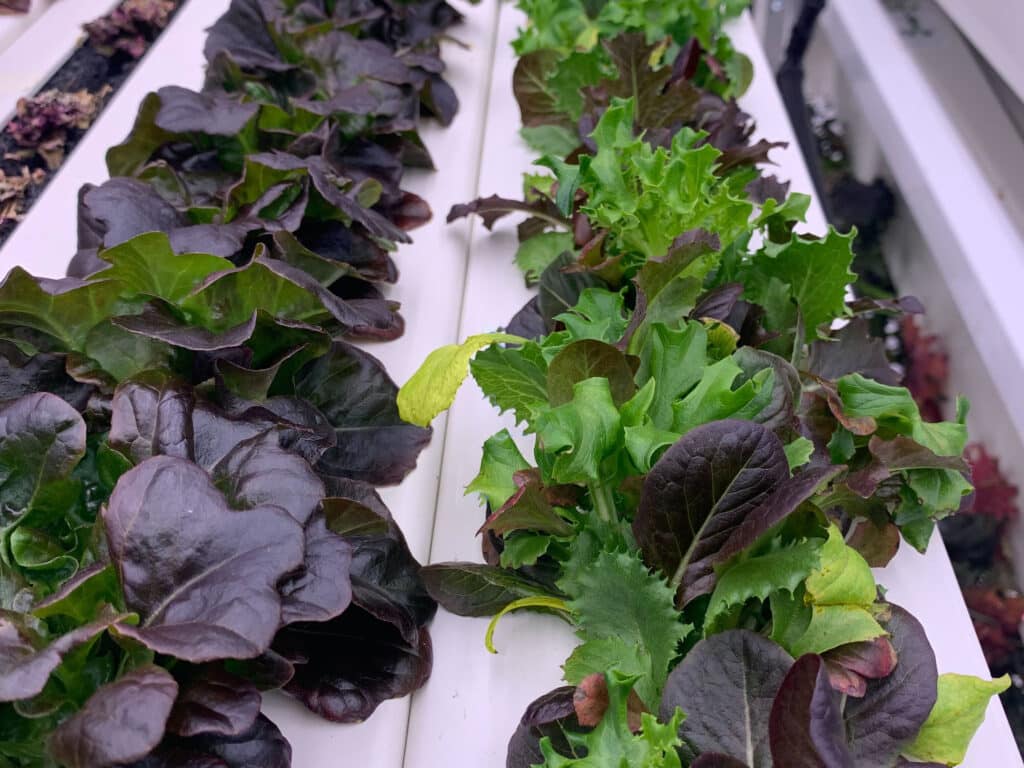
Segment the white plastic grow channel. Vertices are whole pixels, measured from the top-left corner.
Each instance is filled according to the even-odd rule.
[[[435,670],[426,687],[414,695],[406,758],[406,768],[442,768],[457,754],[459,765],[498,766],[504,763],[507,742],[528,702],[562,683],[560,666],[575,644],[570,627],[553,617],[517,613],[504,617],[495,634],[496,656],[484,649],[483,639],[488,620],[457,617],[442,611],[434,622]],[[941,540],[936,535],[925,557],[905,546],[890,566],[875,575],[894,601],[903,605],[921,620],[936,652],[940,672],[954,671],[988,677],[988,672]],[[483,440],[504,426],[515,434],[513,417],[500,418],[471,381],[462,388],[449,414],[431,561],[464,560],[481,561],[479,540],[474,534],[484,517],[476,499],[463,495],[464,488],[477,473]],[[503,326],[531,295],[512,260],[517,244],[513,225],[499,223],[494,234],[479,226],[474,227],[460,336],[464,337]],[[509,43],[524,19],[508,4],[502,10],[481,172],[481,192],[514,196],[520,192],[520,174],[529,168],[533,155],[518,137],[519,113],[510,88],[515,61]],[[790,147],[774,154],[780,177],[792,179],[794,190],[811,191],[811,182],[749,17],[742,18],[730,30],[735,46],[753,59],[755,79],[741,106],[758,118],[758,135],[790,141]],[[1000,703],[994,700],[963,764],[971,768],[1011,768],[1022,764]],[[809,230],[823,231],[824,221],[820,208],[814,204],[809,216]]]
[[[402,303],[407,329],[402,339],[369,347],[399,383],[409,377],[430,349],[456,341],[467,254],[468,221],[450,227],[443,221],[449,206],[475,196],[498,8],[497,3],[471,4],[454,0],[467,21],[451,33],[466,45],[445,44],[448,78],[460,98],[460,111],[448,129],[426,121],[421,134],[439,169],[408,173],[404,186],[428,200],[434,212],[433,221],[413,232],[414,244],[401,247],[395,256],[402,276],[388,296]],[[230,0],[193,0],[187,3],[83,139],[0,252],[0,275],[19,264],[37,275],[60,277],[76,249],[77,191],[83,183],[99,183],[108,178],[104,158],[107,148],[122,141],[132,126],[139,105],[147,93],[170,84],[199,88],[203,78],[205,32],[227,8]],[[268,695],[264,708],[293,745],[293,765],[305,768],[325,768],[343,763],[378,768],[398,768],[402,763],[410,699],[388,701],[365,723],[351,726],[327,723],[284,695]],[[440,420],[433,444],[419,457],[418,468],[397,488],[384,489],[382,495],[405,533],[414,556],[425,562],[429,551],[445,424]]]
[[[59,0],[55,2],[35,1],[30,12],[22,16],[0,16],[0,125],[14,112],[19,98],[34,94],[67,59],[72,53],[84,36],[83,25],[105,14],[116,4],[116,0]]]

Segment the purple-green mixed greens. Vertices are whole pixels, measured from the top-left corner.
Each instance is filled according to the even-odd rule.
[[[773,143],[750,143],[751,126],[732,98],[745,84],[720,25],[746,3],[598,1],[521,0],[529,21],[514,44],[520,56],[514,83],[527,142],[541,153],[541,173],[526,174],[522,201],[489,196],[453,208],[448,220],[476,213],[490,229],[504,216],[519,215],[517,264],[538,293],[500,333],[481,334],[433,352],[397,395],[402,417],[425,426],[450,403],[468,372],[499,411],[513,413],[529,443],[503,430],[486,440],[479,474],[467,487],[484,501],[482,562],[437,563],[422,570],[428,592],[453,614],[494,617],[485,641],[490,650],[495,623],[510,610],[536,610],[562,617],[580,640],[562,667],[566,685],[530,704],[508,746],[508,768],[630,766],[654,768],[883,767],[959,764],[992,696],[1009,683],[939,672],[923,628],[907,611],[887,600],[870,569],[890,562],[902,540],[923,552],[938,521],[971,503],[964,401],[952,421],[926,421],[866,323],[872,315],[921,311],[915,299],[848,301],[854,233],[798,234],[810,200],[758,171]]]

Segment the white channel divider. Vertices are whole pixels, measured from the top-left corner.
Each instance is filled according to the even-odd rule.
[[[116,4],[117,0],[60,0],[51,3],[35,0],[29,18],[30,23],[19,29],[5,47],[3,41],[3,26],[11,17],[0,17],[0,126],[13,114],[20,98],[34,94],[68,59],[84,36],[83,25],[105,14]]]
[[[428,684],[414,696],[404,768],[447,768],[456,754],[460,765],[503,766],[507,744],[528,702],[562,683],[560,666],[576,644],[570,628],[558,618],[522,612],[503,617],[495,636],[498,655],[488,654],[482,640],[489,620],[457,617],[442,610],[433,624],[435,672]],[[459,393],[449,414],[431,562],[462,560],[481,562],[480,539],[475,535],[484,514],[476,499],[463,491],[478,471],[482,442],[503,427],[518,436],[511,414],[500,418],[470,379]],[[927,555],[921,556],[905,545],[890,566],[875,573],[891,597],[921,619],[937,655],[939,671],[989,676],[942,542],[936,534]],[[502,220],[491,234],[478,224],[473,227],[460,338],[502,327],[531,295],[512,259],[517,246],[514,226]],[[519,195],[521,174],[530,168],[534,156],[518,135],[520,120],[510,83],[516,61],[509,45],[524,17],[507,4],[502,9],[480,179],[480,194]],[[792,190],[813,192],[810,177],[750,19],[747,14],[728,29],[737,48],[752,58],[756,78],[740,105],[758,120],[757,136],[790,142],[786,149],[773,152],[780,177],[792,180]],[[1022,765],[1001,706],[995,698],[963,764],[969,768],[1011,768]],[[808,231],[824,232],[825,219],[816,201],[808,213]],[[531,455],[527,441],[522,441],[525,455]]]
[[[460,99],[459,113],[449,128],[424,120],[421,134],[437,166],[437,171],[409,171],[403,186],[427,200],[433,211],[433,220],[411,233],[415,243],[400,247],[395,256],[401,274],[398,284],[388,289],[388,297],[401,302],[407,330],[399,340],[366,346],[381,360],[397,383],[405,381],[431,349],[456,341],[466,268],[468,221],[451,227],[444,222],[450,205],[472,198],[476,192],[498,3],[471,4],[462,0],[453,0],[467,21],[450,32],[453,38],[466,44],[445,43],[443,55],[448,66],[447,77]],[[229,7],[229,0],[193,0],[185,5],[68,159],[0,252],[0,276],[17,264],[40,276],[61,277],[76,248],[77,191],[85,183],[100,183],[108,178],[104,152],[128,135],[145,94],[169,84],[199,89],[203,82],[205,32]],[[324,721],[287,696],[275,694],[265,697],[264,710],[291,742],[295,768],[330,768],[341,764],[383,768],[399,768],[402,764],[409,713],[409,698],[385,702],[365,724],[341,725]],[[420,455],[418,465],[400,486],[382,490],[382,495],[405,534],[413,554],[424,563],[430,550],[445,425],[439,420],[431,445]]]
[[[18,38],[39,16],[43,14],[50,5],[59,0],[34,0],[31,5],[29,11],[25,13],[0,12],[0,54]]]

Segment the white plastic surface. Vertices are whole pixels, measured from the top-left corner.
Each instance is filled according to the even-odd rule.
[[[0,54],[4,51],[9,45],[21,35],[23,31],[42,15],[55,0],[35,0],[27,13],[20,14],[14,13],[0,13]]]
[[[82,25],[108,13],[117,0],[63,0],[51,3],[36,0],[30,14],[23,20],[31,22],[20,27],[5,46],[0,38],[0,125],[14,112],[19,98],[33,94],[67,59],[84,35]],[[0,25],[4,24],[8,17],[0,17]]]
[[[1024,100],[1024,63],[1020,55],[1020,35],[1024,27],[1024,5],[1006,0],[936,0],[965,35],[1015,92],[1020,99]]]
[[[500,766],[504,761],[507,742],[528,702],[562,683],[560,666],[575,644],[570,628],[557,618],[530,614],[504,616],[495,635],[498,656],[489,655],[482,644],[487,620],[460,618],[441,611],[434,623],[435,673],[424,689],[414,695],[406,759],[406,768],[442,768],[458,755],[458,765]],[[478,471],[481,444],[503,426],[515,433],[512,416],[499,417],[470,380],[461,390],[449,414],[431,561],[466,560],[481,562],[480,539],[474,535],[484,516],[476,498],[464,496],[464,489]],[[937,537],[925,557],[905,546],[892,565],[878,573],[879,582],[890,588],[890,596],[921,619],[934,645],[940,670],[988,675],[946,553]],[[471,253],[460,334],[461,338],[502,327],[530,296],[512,259],[517,245],[514,225],[499,221],[492,234],[476,223],[470,238]],[[509,44],[523,18],[510,6],[504,6],[501,17],[480,184],[482,194],[518,195],[522,172],[529,169],[533,156],[518,136],[519,116],[510,85],[515,62]],[[736,48],[752,58],[756,78],[740,105],[758,119],[758,136],[789,141],[789,148],[773,153],[779,177],[792,180],[793,191],[812,191],[809,176],[748,16],[729,29]],[[1021,764],[1001,706],[995,700],[964,764],[970,768],[1013,767]],[[821,232],[825,222],[819,205],[811,206],[807,230]]]

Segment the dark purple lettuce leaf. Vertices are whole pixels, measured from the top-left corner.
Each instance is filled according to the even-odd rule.
[[[832,381],[850,373],[859,373],[883,384],[898,385],[901,378],[898,372],[890,365],[883,340],[870,335],[868,322],[862,318],[857,318],[831,336],[831,340],[817,340],[811,343],[808,370],[821,378]]]
[[[385,250],[367,238],[336,222],[306,221],[296,233],[280,232],[274,234],[271,247],[274,257],[291,265],[302,268],[324,285],[330,287],[346,278],[393,283],[398,277],[397,268]]]
[[[662,697],[660,715],[663,720],[669,719],[677,706],[687,715],[679,734],[698,751],[723,753],[753,768],[772,765],[768,739],[768,723],[773,701],[794,660],[780,647],[763,636],[744,630],[731,630],[708,638],[698,643],[669,675]]]
[[[138,234],[155,231],[168,232],[184,224],[184,219],[173,206],[158,195],[156,189],[141,181],[130,178],[113,178],[97,186],[86,184],[78,192],[78,246],[80,250],[111,247],[132,239]]]
[[[770,733],[771,755],[777,765],[793,766],[793,768],[853,768],[854,762],[846,743],[838,694],[832,690],[824,662],[820,656],[807,654],[796,661],[786,675],[771,708],[769,729]]]
[[[888,676],[894,669],[898,661],[896,652],[890,640],[883,636],[873,640],[846,644],[830,650],[823,655],[833,688],[849,696],[862,697],[866,694],[867,679],[879,679]]]
[[[882,622],[897,657],[896,667],[888,676],[868,682],[865,696],[848,699],[844,710],[845,728],[856,768],[883,768],[896,765],[900,752],[915,737],[931,711],[937,697],[937,670],[935,656],[921,624],[905,610],[890,604],[891,618]]]
[[[740,553],[750,548],[763,535],[794,511],[805,501],[810,498],[819,487],[842,472],[842,467],[806,468],[793,477],[781,482],[774,491],[735,528],[729,534],[716,553],[711,557],[712,565],[722,565]]]
[[[221,332],[216,332],[185,324],[163,302],[155,301],[147,305],[139,314],[114,318],[113,323],[127,331],[152,338],[178,348],[199,352],[215,352],[235,349],[249,341],[255,333],[259,316],[255,311],[250,319],[234,327]]]
[[[195,225],[190,223],[187,216],[169,203],[150,185],[133,178],[114,178],[98,186],[84,185],[79,193],[78,218],[78,253],[73,274],[84,277],[107,265],[89,256],[93,249],[116,246],[140,234],[157,231],[168,233],[174,253],[209,253],[227,258],[233,256],[242,249],[247,227],[239,223]]]
[[[174,141],[195,135],[216,138],[229,145],[234,142],[241,151],[241,142],[236,137],[257,114],[258,104],[244,103],[223,94],[215,93],[198,93],[176,86],[167,86],[149,95],[144,99],[131,132],[124,142],[108,150],[106,159],[110,176],[136,176],[161,148]]]
[[[351,536],[346,539],[353,546],[352,571],[352,599],[354,604],[362,608],[377,619],[395,625],[410,644],[414,644],[418,635],[418,628],[427,624],[434,616],[437,605],[427,592],[420,575],[421,567],[411,553],[400,529],[389,516],[389,531],[383,535],[369,535]]]
[[[257,718],[251,729],[238,737],[200,737],[191,741],[193,748],[201,750],[217,757],[223,761],[227,768],[247,768],[258,765],[262,768],[288,768],[291,764],[291,747],[275,724],[261,714]]]
[[[307,545],[311,534],[308,525],[324,496],[323,484],[304,458],[281,447],[279,435],[269,430],[259,435],[241,441],[211,469],[211,477],[235,509],[250,509],[262,506],[275,506],[285,510],[299,523],[307,526]]]
[[[290,625],[280,632],[275,641],[275,650],[293,662],[296,674],[284,689],[318,715],[336,722],[361,722],[370,716],[383,701],[407,695],[422,686],[429,676],[432,664],[432,651],[429,634],[425,627],[418,628],[412,641],[401,633],[395,624],[378,619],[362,608],[354,605],[336,619],[322,623],[302,623]]]
[[[222,662],[224,669],[228,673],[252,683],[260,691],[276,690],[281,688],[290,680],[294,673],[294,668],[288,660],[271,650],[270,650],[253,659],[241,660],[226,660]]]
[[[712,589],[714,584],[712,565],[720,548],[745,521],[790,475],[781,441],[766,427],[749,421],[723,420],[694,428],[667,450],[645,479],[637,512],[633,522],[633,530],[646,562],[666,575],[680,590],[678,602],[683,605]]]
[[[474,214],[479,215],[487,229],[492,229],[497,220],[512,213],[521,212],[542,218],[551,224],[570,229],[570,223],[551,199],[542,196],[533,202],[526,202],[493,195],[486,198],[479,198],[468,203],[453,205],[447,216],[446,223],[451,223],[461,218]]]
[[[15,345],[6,341],[0,341],[0,401],[14,400],[30,394],[45,392],[58,396],[80,412],[85,410],[91,397],[96,390],[95,386],[74,380],[67,374],[67,359],[65,355],[44,353],[27,356]]]
[[[150,371],[119,384],[111,400],[111,425],[108,438],[110,446],[137,464],[151,456],[164,455],[190,459],[194,458],[194,435],[192,422],[195,403],[191,388],[182,382],[162,372]]]
[[[713,753],[709,752],[700,755],[690,764],[690,768],[749,768],[747,764],[730,756],[719,753]]]
[[[378,360],[366,352],[342,342],[335,342],[328,354],[308,364],[295,378],[294,393],[307,400],[322,412],[336,432],[336,445],[323,454],[316,467],[318,473],[325,476],[362,480],[377,485],[396,484],[415,467],[418,455],[430,439],[430,430],[403,422],[399,417],[396,399],[398,389]]]
[[[131,764],[130,768],[291,768],[291,747],[275,724],[261,714],[246,732],[237,736],[227,736],[211,734],[185,739],[169,737],[151,754],[142,760]]]
[[[444,0],[423,0],[419,2],[390,6],[387,14],[382,14],[368,25],[366,34],[382,41],[395,48],[419,46],[425,42],[437,40],[451,27],[459,23],[463,18],[461,14]],[[335,16],[337,16],[342,3],[335,6]]]
[[[691,313],[691,318],[698,319],[706,318],[726,322],[744,290],[744,286],[740,283],[728,283],[711,290],[702,295]]]
[[[315,464],[324,451],[334,444],[334,433],[323,414],[307,401],[300,398],[283,395],[274,396],[257,403],[234,397],[229,393],[222,393],[220,400],[223,406],[223,412],[209,403],[199,409],[196,424],[199,435],[205,435],[208,429],[214,438],[222,427],[239,432],[238,441],[271,430],[275,432],[282,448],[300,455],[311,464]],[[219,457],[224,456],[236,444],[226,439]],[[219,458],[210,460],[203,466],[212,466]],[[226,421],[226,425],[219,425],[220,421]],[[206,451],[200,451],[200,457]]]
[[[66,768],[100,768],[127,763],[143,758],[160,744],[171,709],[178,691],[178,685],[170,674],[160,667],[146,666],[134,670],[97,690],[81,710],[60,725],[49,739],[50,752]]]
[[[181,737],[189,737],[206,734],[225,736],[238,736],[250,730],[260,712],[261,698],[258,688],[251,682],[226,672],[212,665],[188,668],[186,672],[179,674],[179,691],[167,723],[167,732]]]
[[[336,174],[323,158],[311,158],[307,160],[311,183],[326,202],[340,211],[350,220],[363,226],[370,235],[400,243],[412,241],[406,233],[379,213],[362,205],[351,193],[343,191],[335,182]]]
[[[281,599],[277,589],[278,582],[303,564],[304,536],[301,526],[280,507],[259,507],[243,511],[233,510],[200,467],[181,459],[159,455],[144,462],[122,476],[102,514],[110,549],[124,592],[127,606],[142,617],[138,627],[120,625],[117,631],[158,652],[196,663],[227,658],[254,658],[267,649],[280,622]]]
[[[382,185],[381,202],[386,206],[393,206],[401,203],[402,193],[400,186],[404,171],[403,165],[397,156],[381,144],[368,138],[347,136],[340,126],[336,125],[327,136],[321,151],[324,161],[339,174],[358,182],[370,179],[378,181]]]
[[[400,337],[404,329],[404,322],[396,310],[398,305],[379,299],[374,299],[346,301],[320,285],[314,278],[304,271],[286,263],[258,255],[252,262],[261,265],[278,277],[287,280],[318,298],[329,313],[345,327],[346,333],[349,337],[378,340],[389,340]]]
[[[42,692],[52,672],[58,668],[66,655],[90,641],[123,618],[110,611],[105,611],[97,620],[80,626],[48,643],[23,622],[18,621],[13,613],[0,617],[0,702],[18,701],[32,698]]]
[[[547,332],[545,320],[540,311],[538,297],[534,296],[512,317],[504,331],[508,333],[530,339],[538,339]]]
[[[552,591],[544,585],[512,570],[489,565],[465,562],[452,562],[427,565],[421,570],[420,575],[430,596],[448,611],[457,615],[479,617],[492,616],[510,603],[522,598],[550,595]]]
[[[305,560],[301,570],[281,583],[279,590],[282,596],[281,617],[282,625],[301,621],[318,622],[328,621],[342,614],[352,601],[352,588],[349,577],[352,557],[352,547],[345,539],[328,529],[325,518],[318,513],[306,523]]]
[[[208,62],[212,61],[216,55],[223,51],[229,51],[235,62],[244,67],[262,67],[284,69],[289,66],[281,57],[269,30],[264,8],[273,5],[255,0],[232,0],[227,12],[219,18],[208,31],[204,52]]]
[[[790,185],[790,181],[782,182],[774,175],[762,175],[747,184],[744,189],[749,199],[759,205],[763,205],[769,198],[780,202],[784,201],[788,195]]]
[[[352,605],[338,617],[323,623],[301,622],[285,626],[274,640],[274,650],[295,664],[295,675],[284,689],[314,711],[333,721],[353,722],[365,719],[386,699],[402,696],[420,687],[430,674],[433,656],[426,625],[436,612],[436,604],[428,595],[419,576],[420,566],[410,553],[403,536],[371,487],[343,479],[327,482],[332,498],[347,498],[379,512],[388,522],[388,533],[345,537],[352,548]]]
[[[588,118],[586,125],[590,125],[609,105],[613,98],[634,98],[636,104],[635,123],[638,130],[651,132],[650,138],[673,135],[686,125],[700,120],[701,92],[686,79],[673,77],[672,68],[667,66],[654,70],[650,63],[658,45],[648,43],[645,35],[639,31],[621,34],[603,43],[617,74],[584,89],[584,108]]]
[[[272,398],[258,405],[232,401],[230,411],[196,398],[195,392],[180,380],[164,372],[148,371],[122,383],[115,392],[111,405],[110,445],[136,463],[155,455],[174,455],[194,461],[204,468],[223,476],[229,471],[237,474],[224,486],[247,504],[256,499],[274,497],[274,503],[288,511],[303,524],[324,494],[321,482],[291,452],[312,463],[333,443],[333,434],[327,430],[325,418],[309,403],[289,398]],[[289,482],[268,487],[262,477],[253,475],[258,466],[265,472],[272,467],[289,478]],[[222,462],[226,462],[219,472],[215,468]]]
[[[550,739],[554,750],[564,756],[574,756],[574,751],[564,735],[566,731],[583,732],[587,730],[578,721],[574,704],[575,686],[563,686],[545,694],[532,702],[525,711],[515,732],[509,742],[506,760],[506,768],[529,768],[543,763],[545,759],[540,749],[540,741],[546,737]]]
[[[200,92],[177,86],[166,86],[157,91],[162,104],[154,122],[159,128],[173,134],[199,133],[207,135],[232,137],[239,134],[258,112],[258,104],[241,102],[216,93]]]
[[[81,415],[72,406],[56,395],[42,392],[25,396],[0,404],[0,464],[3,468],[0,478],[0,491],[5,508],[13,510],[23,510],[39,488],[70,474],[85,454],[86,446],[86,425]]]

